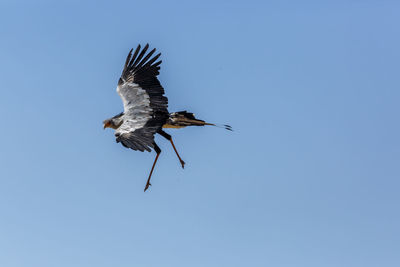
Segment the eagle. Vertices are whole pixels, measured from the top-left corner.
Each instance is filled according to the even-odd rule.
[[[140,43],[135,50],[131,49],[126,59],[123,70],[116,89],[123,102],[123,112],[113,117],[103,121],[103,129],[110,128],[115,130],[116,143],[121,143],[124,147],[141,152],[154,150],[157,153],[145,186],[144,191],[148,189],[151,184],[150,181],[153,171],[161,151],[160,147],[155,142],[155,134],[158,134],[169,140],[183,168],[185,163],[181,158],[173,142],[171,135],[165,132],[162,128],[181,128],[189,126],[203,126],[208,125],[222,127],[228,130],[232,130],[231,126],[227,125],[219,125],[203,121],[195,118],[194,114],[184,111],[169,113],[168,108],[168,100],[164,93],[164,89],[157,78],[160,68],[161,60],[159,60],[161,53],[154,55],[156,48],[147,53],[150,44],[147,44],[141,49]]]

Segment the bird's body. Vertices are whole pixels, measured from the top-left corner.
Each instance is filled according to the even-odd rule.
[[[117,91],[121,98],[124,106],[124,111],[117,115],[103,122],[105,128],[111,128],[115,129],[116,142],[120,143],[124,146],[133,150],[148,151],[154,150],[157,154],[146,185],[145,192],[149,186],[151,176],[161,150],[154,141],[154,135],[158,133],[170,141],[180,161],[183,169],[185,163],[180,157],[173,143],[171,136],[162,130],[164,128],[180,128],[188,126],[195,126],[214,125],[195,118],[194,114],[183,111],[171,113],[168,112],[168,99],[164,95],[164,90],[157,78],[159,72],[161,61],[157,61],[161,54],[158,54],[152,57],[156,49],[152,50],[145,56],[149,46],[148,43],[142,50],[139,44],[132,56],[132,49],[128,54],[121,77],[118,82]],[[231,130],[230,126],[224,124],[224,128]]]

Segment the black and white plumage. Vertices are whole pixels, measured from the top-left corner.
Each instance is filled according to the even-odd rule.
[[[134,150],[145,151],[155,150],[157,154],[148,178],[145,190],[149,187],[151,176],[161,150],[154,141],[154,136],[156,132],[170,141],[178,157],[183,168],[185,163],[180,157],[173,143],[171,136],[162,130],[162,128],[180,128],[188,126],[192,126],[217,125],[204,122],[195,118],[194,114],[183,111],[171,113],[168,112],[168,99],[164,95],[164,90],[157,78],[160,68],[161,60],[157,61],[161,55],[160,53],[154,56],[156,49],[152,50],[146,54],[149,46],[147,43],[142,50],[139,44],[135,51],[131,50],[127,56],[123,70],[117,86],[117,91],[122,100],[124,108],[123,112],[111,118],[104,121],[104,128],[111,128],[115,129],[116,141],[126,147]],[[230,126],[224,124],[222,127],[231,130]]]
[[[154,148],[154,134],[162,128],[168,118],[168,100],[164,95],[164,90],[156,76],[159,74],[161,61],[155,62],[162,54],[158,54],[152,58],[150,57],[154,54],[155,49],[151,50],[146,56],[144,56],[149,46],[148,43],[140,52],[140,44],[132,56],[132,49],[127,58],[121,77],[118,82],[117,91],[123,101],[124,109],[122,117],[122,123],[115,133],[117,142],[121,142],[124,146],[134,150],[145,151],[143,150],[151,151],[150,148]]]

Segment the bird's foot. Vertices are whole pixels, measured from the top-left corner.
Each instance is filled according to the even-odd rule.
[[[182,166],[183,170],[184,168],[185,162],[182,160],[180,160],[180,162]]]
[[[150,185],[151,187],[151,183],[148,182],[145,187],[144,190],[145,193],[146,191],[149,187]]]

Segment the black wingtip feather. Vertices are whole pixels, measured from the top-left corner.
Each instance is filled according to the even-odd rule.
[[[155,56],[144,65],[144,69],[145,68],[151,67],[154,62],[161,56],[161,53],[160,53]]]
[[[125,67],[125,69],[128,65],[130,61],[133,49],[133,47],[128,54],[127,59],[126,57]]]
[[[149,44],[146,44],[144,48],[143,48],[141,52],[133,64],[133,66],[136,66],[139,61],[140,63],[140,61],[143,57],[145,53],[146,53],[148,48],[149,48]]]
[[[131,68],[133,64],[133,63],[135,60],[139,52],[141,47],[140,44],[139,44],[135,50],[135,51],[132,57],[131,58],[130,62],[129,63],[128,68]]]
[[[156,50],[155,48],[151,50],[141,61],[136,67],[137,68],[141,68],[146,62],[154,53]]]
[[[154,67],[155,67],[159,66],[162,62],[162,60],[159,61],[152,65]]]

